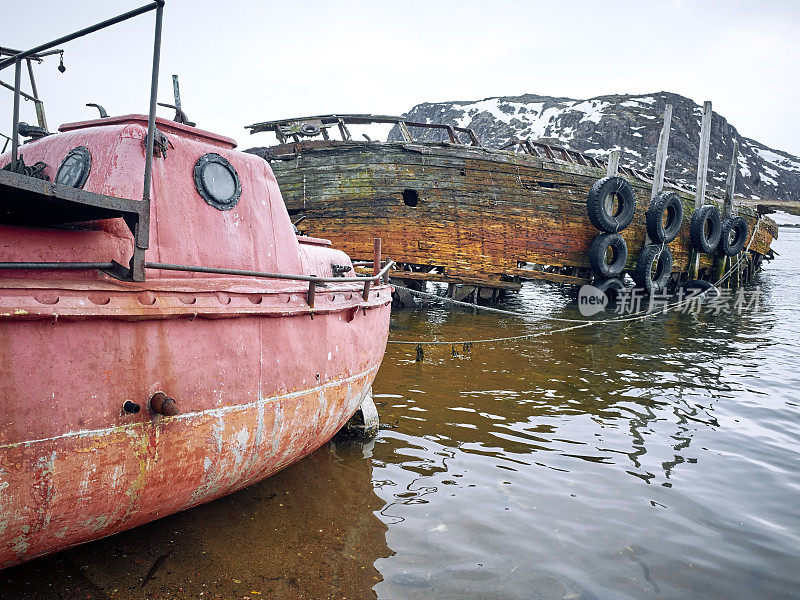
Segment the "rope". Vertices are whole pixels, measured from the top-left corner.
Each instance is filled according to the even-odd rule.
[[[21,155],[14,164],[10,162],[1,169],[4,170],[31,177],[48,181],[49,177],[44,174],[44,169],[48,166],[43,161],[39,161],[30,166],[25,165],[24,161]]]
[[[631,315],[609,319],[588,321],[577,319],[568,319],[539,315],[542,319],[555,321],[579,323],[580,324],[552,330],[543,331],[522,335],[474,340],[436,341],[416,341],[388,340],[387,344],[410,345],[415,345],[419,347],[427,345],[449,345],[491,343],[505,341],[511,341],[529,339],[562,332],[574,330],[598,324],[619,323],[642,320],[660,313],[657,312],[640,311]],[[527,317],[531,315],[511,311],[504,311],[487,307],[460,302],[452,299],[425,292],[422,292],[394,284],[394,287],[406,290],[415,295],[430,297],[443,301],[494,312],[498,312],[518,317]],[[669,308],[686,303],[687,301],[680,301],[666,308]],[[667,312],[666,309],[661,313]]]
[[[716,289],[718,285],[727,279],[732,276],[735,268],[737,268],[749,251],[753,241],[759,228],[761,219],[762,219],[763,215],[759,215],[752,234],[745,250],[740,253],[736,263],[729,268],[728,272],[724,275],[715,283],[711,285]]]
[[[487,306],[483,306],[467,302],[460,301],[447,297],[443,297],[433,293],[419,291],[392,283],[393,287],[407,291],[414,295],[436,299],[447,302],[454,305],[469,308],[476,308],[485,311],[515,317],[538,317],[559,322],[580,323],[585,323],[585,319],[573,319],[553,317],[542,315],[529,314],[505,310]],[[402,275],[397,277],[402,279]]]

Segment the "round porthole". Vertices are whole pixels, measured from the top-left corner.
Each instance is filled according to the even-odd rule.
[[[201,157],[196,163],[194,169],[194,178],[197,190],[208,204],[220,210],[229,210],[236,206],[241,196],[241,185],[237,172],[227,159],[215,153],[210,153]]]
[[[91,155],[88,149],[82,145],[71,150],[67,155],[61,164],[56,174],[55,183],[75,188],[82,188],[87,180],[91,167]]]

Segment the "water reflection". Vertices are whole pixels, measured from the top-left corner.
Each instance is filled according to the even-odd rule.
[[[787,421],[773,419],[762,396],[775,399],[774,370],[800,386],[795,368],[787,369],[787,353],[796,355],[797,319],[792,319],[788,337],[785,307],[788,297],[797,311],[796,273],[791,285],[773,285],[769,275],[757,282],[765,287],[760,311],[726,315],[669,314],[644,322],[597,326],[529,340],[473,346],[467,354],[460,345],[426,348],[424,362],[417,363],[414,346],[391,346],[375,386],[384,421],[398,422],[398,429],[383,433],[376,450],[377,491],[387,503],[381,515],[390,526],[387,538],[396,555],[376,563],[385,580],[375,587],[380,598],[500,598],[783,597],[799,583],[793,564],[800,545],[796,531],[800,516],[791,498],[800,481],[787,464],[799,441],[797,414],[783,414]],[[550,286],[527,286],[520,299],[508,298],[505,307],[530,313],[526,320],[436,308],[394,315],[393,339],[473,340],[531,333],[564,325],[540,320],[537,315],[578,318],[566,294],[553,294]],[[791,394],[779,394],[781,404],[791,406]],[[765,438],[780,440],[764,449]]]
[[[413,347],[391,346],[375,390],[392,392],[379,400],[385,421],[403,420],[403,431],[423,437],[432,435],[445,444],[517,464],[528,464],[534,455],[546,464],[550,461],[531,452],[557,453],[564,457],[626,466],[629,473],[649,481],[667,481],[676,465],[692,460],[684,456],[697,426],[718,427],[713,411],[716,398],[736,392],[725,376],[725,365],[747,353],[746,343],[752,334],[768,335],[771,326],[757,316],[744,313],[725,316],[681,314],[658,316],[651,322],[615,324],[560,333],[555,337],[475,346],[468,352],[454,356],[450,346],[426,348],[426,358],[418,364]],[[394,317],[400,339],[430,335],[439,339],[480,339],[505,334],[559,327],[559,323],[530,321],[521,324],[504,317],[483,314],[478,321],[470,312],[452,313],[447,321],[441,319],[442,309],[433,309],[425,313],[399,313]],[[656,420],[670,425],[675,454],[661,461],[658,475],[642,465]],[[626,447],[603,444],[604,435],[587,442],[585,431],[567,432],[579,428],[626,427]],[[573,305],[549,313],[558,318],[577,318]],[[535,306],[535,299],[529,298],[527,306]],[[766,299],[762,310],[771,309]]]

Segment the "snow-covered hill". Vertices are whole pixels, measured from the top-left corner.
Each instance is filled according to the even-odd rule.
[[[686,97],[666,92],[645,95],[613,95],[581,100],[527,94],[514,97],[495,97],[477,101],[425,103],[413,107],[406,115],[409,121],[440,123],[472,128],[486,147],[500,147],[513,138],[539,140],[595,155],[600,158],[607,156],[610,150],[621,149],[623,163],[648,171],[652,170],[666,103],[674,106],[666,175],[693,187],[695,183],[702,107]],[[739,141],[739,175],[737,179],[736,195],[754,198],[800,201],[800,159],[740,135],[723,117],[714,112],[709,162],[709,188],[722,192],[735,138]],[[442,140],[442,131],[413,130],[417,139]],[[389,139],[399,139],[399,132],[393,131]]]

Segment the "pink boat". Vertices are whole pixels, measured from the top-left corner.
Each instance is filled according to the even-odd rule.
[[[12,150],[0,156],[0,165],[19,172],[0,171],[0,493],[0,568],[124,530],[225,495],[269,476],[324,444],[370,399],[370,389],[385,350],[392,290],[381,281],[391,262],[378,273],[379,256],[372,277],[357,277],[351,260],[325,240],[296,236],[268,162],[235,150],[235,141],[183,123],[154,118],[162,3],[157,2],[98,25],[92,31],[151,10],[156,10],[156,39],[150,113],[98,119],[60,126],[59,131],[19,146],[14,135]],[[20,64],[28,57],[44,57],[52,47],[91,31],[85,31],[0,61],[0,68],[16,64],[15,107],[19,105]]]

